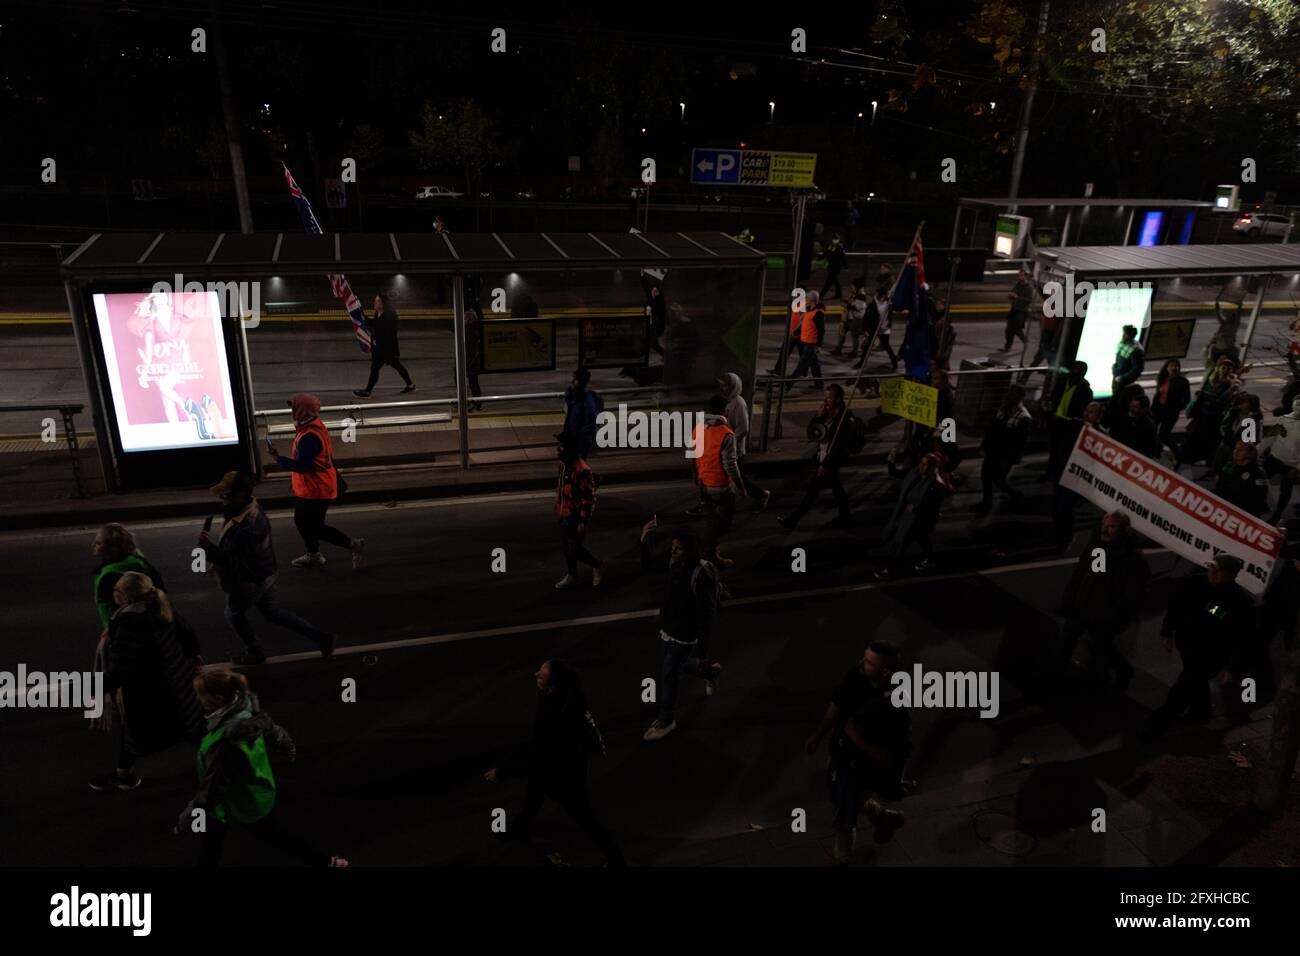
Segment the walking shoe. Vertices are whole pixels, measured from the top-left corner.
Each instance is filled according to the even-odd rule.
[[[769,490],[765,490],[762,494],[760,501],[758,510],[761,512],[766,510],[773,493]]]
[[[647,741],[655,741],[664,738],[675,729],[676,725],[674,721],[666,725],[656,719],[643,735],[643,739]]]
[[[252,666],[261,664],[266,661],[266,656],[263,650],[258,645],[248,645],[244,651],[235,657],[235,663],[244,666]]]
[[[872,575],[876,580],[887,580],[893,575],[889,568],[880,568],[873,572]]]
[[[606,565],[603,563],[593,569],[592,578],[593,587],[599,587],[603,582]]]
[[[142,782],[140,776],[133,771],[124,777],[113,771],[104,774],[98,775],[90,781],[90,788],[97,792],[106,792],[112,790],[130,791],[136,789]]]
[[[336,868],[350,867],[350,863],[347,859],[340,856],[332,856],[327,867]]]
[[[576,575],[567,574],[555,584],[555,589],[566,589],[571,588],[576,585],[577,581]]]
[[[835,866],[846,866],[852,862],[856,830],[836,830],[833,851],[833,861]]]
[[[922,558],[913,565],[914,570],[924,571],[930,568],[930,560],[927,558]]]
[[[408,383],[400,392],[399,394],[407,394],[412,392],[416,390],[416,385],[413,383]]]
[[[362,567],[364,558],[365,538],[355,538],[351,540],[350,546],[352,565],[353,569],[358,569]]]
[[[358,397],[365,398],[370,397],[371,393],[369,390],[353,390],[353,394]]]
[[[292,566],[302,568],[317,566],[324,566],[327,562],[323,555],[318,552],[307,553],[291,561]]]
[[[707,696],[713,696],[717,691],[722,669],[721,664],[712,664],[713,676],[706,680],[705,689]]]
[[[320,648],[322,661],[328,660],[333,655],[337,637],[333,634],[326,634],[321,637]]]
[[[905,815],[899,811],[881,809],[875,822],[874,842],[879,845],[883,845],[889,842],[895,834],[905,823]]]

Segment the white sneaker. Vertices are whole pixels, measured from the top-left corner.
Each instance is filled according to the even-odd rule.
[[[351,543],[352,566],[354,570],[362,567],[364,558],[365,538],[354,538]]]
[[[675,721],[666,725],[662,724],[659,720],[655,720],[643,735],[643,739],[647,741],[655,741],[665,737],[674,730],[676,726]]]
[[[573,575],[567,574],[555,584],[555,589],[567,589],[576,585],[578,579]]]
[[[593,569],[592,582],[594,587],[598,587],[602,584],[604,576],[605,565],[603,564]]]
[[[326,564],[326,560],[322,554],[317,553],[308,553],[296,558],[291,561],[292,566],[302,568],[318,566],[322,566]]]

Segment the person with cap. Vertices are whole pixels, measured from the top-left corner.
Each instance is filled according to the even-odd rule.
[[[1235,581],[1243,566],[1241,559],[1223,552],[1207,563],[1205,573],[1192,575],[1181,580],[1175,589],[1161,628],[1166,653],[1177,649],[1182,659],[1182,670],[1168,694],[1165,704],[1153,713],[1143,735],[1147,739],[1153,739],[1165,731],[1182,715],[1190,711],[1192,719],[1202,723],[1210,719],[1212,711],[1209,681],[1217,677],[1224,686],[1225,694],[1234,692],[1227,686],[1229,675],[1227,666],[1234,656],[1237,642],[1251,634],[1255,626],[1255,606],[1249,594]]]
[[[327,562],[319,549],[321,540],[349,550],[353,569],[362,567],[365,543],[364,538],[352,538],[337,529],[324,524],[329,506],[342,494],[341,480],[334,462],[331,438],[319,414],[321,405],[319,397],[299,392],[290,399],[295,427],[295,436],[289,457],[280,456],[268,435],[266,445],[270,461],[291,472],[291,482],[295,497],[294,522],[307,549],[306,553],[290,562],[295,568],[322,566]]]
[[[792,332],[797,335],[800,354],[800,360],[790,378],[797,379],[811,374],[817,389],[823,388],[820,363],[817,352],[825,336],[825,320],[824,311],[820,306],[820,296],[815,292],[807,292],[806,297],[806,307],[804,311],[793,313],[798,318],[797,329],[792,321]],[[793,381],[784,384],[787,391],[793,387]]]
[[[277,605],[275,591],[277,568],[269,519],[253,495],[254,479],[249,474],[232,471],[210,489],[223,503],[223,524],[214,539],[207,530],[200,534],[198,542],[204,553],[209,567],[217,573],[221,587],[227,598],[225,616],[229,625],[245,644],[245,649],[235,662],[244,665],[261,664],[266,658],[247,615],[255,606],[265,619],[315,641],[326,660],[333,652],[336,637]]]
[[[416,389],[406,368],[401,361],[397,330],[398,318],[396,310],[391,307],[386,296],[377,293],[374,300],[374,314],[369,324],[372,335],[371,366],[367,386],[361,390],[354,390],[354,395],[365,398],[370,396],[377,382],[382,366],[388,365],[395,369],[403,379],[405,385],[400,394],[408,394]]]
[[[583,457],[582,438],[570,432],[557,433],[559,470],[555,511],[559,522],[564,556],[566,563],[566,575],[555,584],[556,589],[567,589],[577,584],[577,563],[580,561],[593,568],[592,586],[599,586],[602,582],[605,565],[584,547],[584,541],[596,503],[595,477],[592,470]]]
[[[1300,397],[1294,399],[1291,412],[1272,421],[1263,429],[1264,437],[1258,446],[1264,472],[1270,479],[1277,474],[1281,476],[1277,504],[1270,518],[1270,523],[1277,525],[1291,498],[1294,482],[1300,478]]]

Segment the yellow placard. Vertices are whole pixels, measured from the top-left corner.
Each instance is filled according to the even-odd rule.
[[[555,320],[528,319],[524,320],[496,320],[483,322],[482,372],[494,372],[550,370],[555,369]]]
[[[885,413],[893,414],[929,427],[936,427],[938,389],[906,379],[892,378],[880,381],[881,410]]]

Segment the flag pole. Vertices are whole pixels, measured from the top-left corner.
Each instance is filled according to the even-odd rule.
[[[838,421],[829,446],[833,448],[836,439],[849,410],[853,399],[857,392],[862,376],[866,369],[871,350],[877,340],[881,322],[878,321],[864,352],[862,364],[859,368],[850,393],[846,396],[844,412]],[[889,291],[889,297],[892,301],[893,294],[902,276],[903,271],[914,252],[921,237],[925,222],[921,220],[917,227],[902,266],[896,275]],[[918,296],[920,291],[918,286]]]

